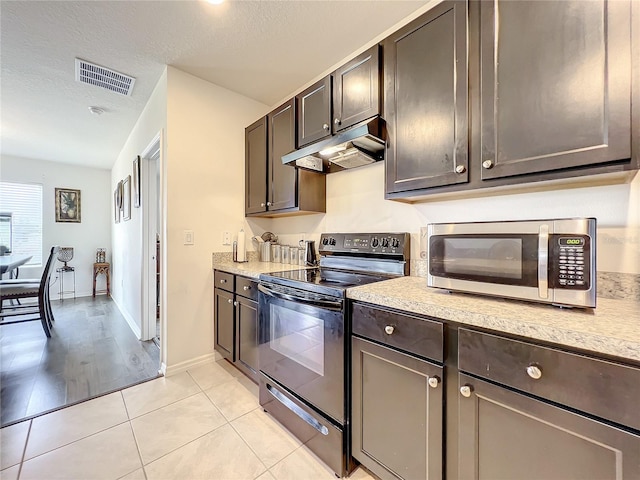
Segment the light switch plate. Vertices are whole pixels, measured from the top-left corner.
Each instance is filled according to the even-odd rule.
[[[194,245],[194,232],[191,230],[184,230],[184,245]]]
[[[231,233],[227,231],[226,230],[223,234],[222,244],[225,245],[231,245]]]

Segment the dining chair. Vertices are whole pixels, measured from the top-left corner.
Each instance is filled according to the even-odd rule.
[[[51,337],[50,329],[52,328],[54,319],[50,304],[49,284],[54,262],[54,258],[60,248],[57,246],[52,247],[40,280],[36,281],[31,280],[25,281],[4,281],[0,282],[0,305],[5,300],[12,300],[37,298],[37,305],[29,304],[25,304],[3,308],[0,312],[0,325],[26,322],[40,320],[47,337]],[[23,317],[30,316],[30,318],[22,318],[14,320],[13,317]]]

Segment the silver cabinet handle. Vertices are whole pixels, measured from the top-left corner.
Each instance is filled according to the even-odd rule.
[[[473,387],[472,387],[468,385],[465,385],[461,387],[460,390],[461,395],[467,398],[469,398],[470,397],[473,390]]]
[[[328,131],[330,127],[326,122],[324,125],[323,123],[323,129]]]
[[[272,202],[267,202],[267,206],[272,206]]]
[[[336,125],[340,125],[341,122],[340,119],[336,118],[334,120],[334,124]]]
[[[243,290],[246,291],[250,290],[251,287],[249,286],[245,286],[247,285],[243,286]]]
[[[428,383],[431,388],[437,388],[440,382],[440,378],[436,376],[435,376],[428,378]]]
[[[227,281],[226,279],[221,279],[220,282],[221,284],[225,284]]]
[[[234,306],[238,306],[238,302],[236,301],[234,301],[233,304]]]
[[[384,328],[386,334],[391,335],[393,334],[395,329],[394,326],[390,325],[385,326],[385,330]]]
[[[228,299],[228,303],[231,304],[232,302],[232,300],[230,299]]]
[[[530,364],[532,365],[527,366],[526,371],[527,373],[531,378],[536,380],[541,378],[542,376],[542,370],[536,365],[534,364]]]
[[[491,160],[484,160],[482,164],[483,168],[488,169],[492,168],[493,166],[493,161]]]
[[[265,207],[266,205],[263,201],[260,205],[261,207]]]
[[[466,167],[463,165],[457,165],[455,169],[455,172],[459,174],[461,174],[465,172],[466,171]]]

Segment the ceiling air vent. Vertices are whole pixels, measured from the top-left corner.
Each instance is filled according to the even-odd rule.
[[[75,61],[76,66],[75,75],[76,81],[93,85],[104,88],[113,92],[130,97],[135,82],[135,78],[126,75],[104,67],[76,58]]]

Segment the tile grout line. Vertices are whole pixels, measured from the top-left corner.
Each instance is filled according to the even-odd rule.
[[[175,448],[154,459],[145,465],[142,459],[141,460],[143,463],[143,468],[154,463],[163,458],[180,449],[185,447],[190,444],[208,435],[224,426],[225,426],[225,422],[217,427],[191,440],[186,443]],[[146,476],[146,469],[145,471],[145,478]]]
[[[260,477],[260,476],[269,471],[269,469],[264,462],[260,457],[256,451],[252,448],[240,433],[230,421],[229,424],[232,429],[245,444],[256,457],[265,469],[265,471],[261,472],[256,478]],[[234,421],[245,416],[250,414],[260,407],[257,408],[249,412],[234,419]]]
[[[145,478],[147,478],[144,467],[153,463],[183,447],[197,440],[198,440],[222,427],[226,424],[230,424],[230,423],[211,399],[207,396],[205,392],[202,391],[189,396],[165,406],[152,411],[154,412],[168,406],[202,393],[211,404],[220,414],[224,422],[220,425],[205,433],[189,441],[188,442],[173,449],[145,464],[140,451],[139,452],[143,470],[145,474]],[[139,449],[137,438],[133,429],[132,418],[129,422],[133,431],[135,441]],[[136,419],[148,414],[144,414],[134,418]]]
[[[123,399],[125,410],[127,414],[127,419],[123,421],[109,426],[96,431],[90,434],[81,437],[63,444],[51,449],[29,458],[22,461],[29,461],[68,446],[96,435],[121,425],[129,421],[128,417],[128,413],[126,411],[126,404]],[[41,416],[36,418],[43,418],[47,416],[58,412],[66,408],[73,408],[71,407],[63,407],[63,409],[57,410]],[[35,418],[30,421],[28,437],[29,439]],[[27,443],[25,447],[23,454],[23,460],[26,455]],[[86,401],[89,402],[94,399]]]
[[[136,445],[136,448],[140,462],[141,468],[143,469],[143,473],[146,480],[146,472],[144,469],[144,463],[141,452],[137,437],[136,436],[135,431],[131,422],[131,420],[128,421],[130,429],[130,430],[133,436],[135,445]],[[130,471],[127,475],[131,473],[134,473]]]
[[[18,474],[16,478],[19,480],[19,479],[21,475],[24,462],[24,458],[26,454],[27,445],[29,440],[30,435],[32,426],[32,420],[29,420],[29,426],[22,453],[21,459],[19,463],[19,465]]]

